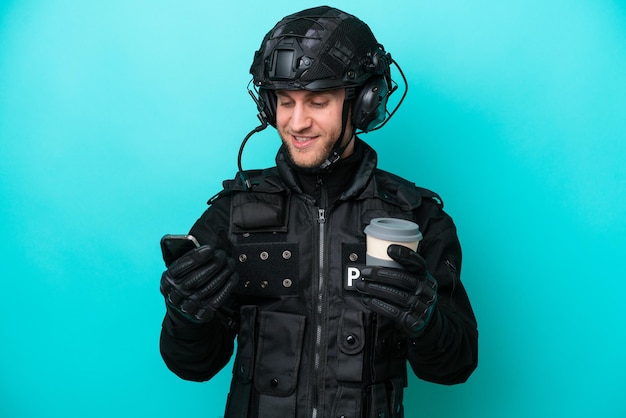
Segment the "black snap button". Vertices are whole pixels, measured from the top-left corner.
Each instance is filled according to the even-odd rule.
[[[276,378],[275,378],[271,380],[271,386],[273,387],[277,387],[279,383],[278,379]]]
[[[356,338],[352,335],[348,335],[346,338],[346,342],[350,345],[354,345],[356,342]]]

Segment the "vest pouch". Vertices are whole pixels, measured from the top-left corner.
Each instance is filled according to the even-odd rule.
[[[363,349],[365,345],[365,336],[363,312],[359,311],[349,311],[345,310],[342,315],[337,343],[339,350],[337,357],[337,372],[339,381],[361,383],[363,379]]]
[[[362,408],[363,390],[361,386],[363,378],[364,351],[365,343],[364,313],[360,311],[343,310],[337,338],[338,351],[337,356],[337,378],[339,382],[339,386],[336,399],[333,406],[332,417],[360,418],[362,414]]]
[[[305,324],[305,317],[300,315],[277,312],[259,311],[256,362],[254,376],[254,385],[259,394],[259,418],[275,418],[279,416],[292,417],[296,415],[296,389],[302,349]]]
[[[288,198],[286,193],[239,192],[234,194],[231,201],[231,232],[236,233],[248,232],[253,230],[257,231],[286,232],[287,228],[288,202]]]

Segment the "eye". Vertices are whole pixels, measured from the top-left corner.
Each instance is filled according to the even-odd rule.
[[[286,98],[282,98],[278,99],[278,106],[283,107],[288,107],[293,105],[293,101]]]
[[[323,108],[328,105],[328,101],[325,101],[315,100],[311,102],[311,105],[316,108]]]

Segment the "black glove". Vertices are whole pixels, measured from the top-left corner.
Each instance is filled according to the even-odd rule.
[[[427,272],[425,260],[413,250],[400,245],[393,244],[388,247],[387,252],[392,259],[402,265],[403,269],[386,267],[366,266],[360,270],[363,280],[357,281],[355,285],[358,291],[364,294],[363,303],[372,311],[394,319],[398,325],[409,337],[414,338],[420,335],[429,322],[436,305],[437,295],[437,281]]]
[[[238,281],[239,277],[235,270],[235,261],[222,250],[215,249],[210,246],[205,245],[188,252],[173,263],[169,267],[162,275],[160,286],[160,290],[164,297],[167,305],[177,311],[190,320],[196,323],[205,323],[213,319],[215,313],[233,291]]]

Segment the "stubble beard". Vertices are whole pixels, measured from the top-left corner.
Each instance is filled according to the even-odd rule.
[[[289,140],[287,140],[283,134],[279,132],[280,137],[283,144],[287,150],[290,158],[295,165],[302,168],[307,168],[307,169],[320,167],[330,156],[336,141],[323,143],[322,148],[313,150],[308,149],[300,150],[294,147]],[[339,133],[335,133],[334,136],[336,139],[339,135]]]

